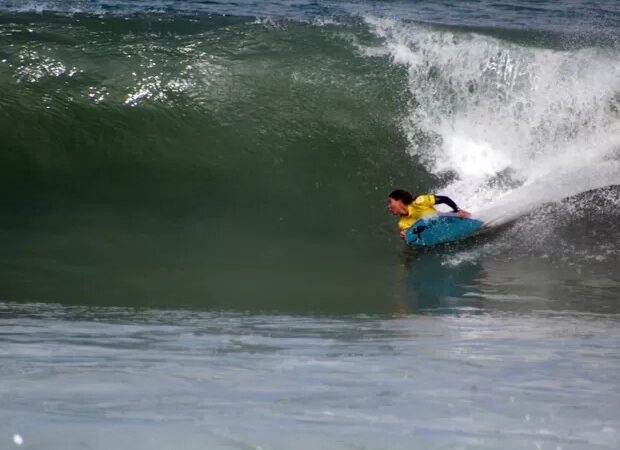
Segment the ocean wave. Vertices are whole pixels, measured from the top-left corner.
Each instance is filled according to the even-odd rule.
[[[367,16],[364,23],[216,17],[189,18],[99,17],[26,16],[0,22],[3,41],[0,69],[0,120],[7,151],[0,156],[6,224],[68,209],[104,212],[123,216],[136,209],[148,214],[194,219],[237,231],[239,215],[252,217],[252,231],[245,230],[248,243],[263,234],[298,233],[304,242],[323,236],[331,242],[345,239],[357,245],[388,245],[395,232],[384,207],[386,193],[396,187],[447,194],[488,222],[500,225],[525,216],[522,226],[533,223],[536,212],[570,198],[591,205],[582,193],[618,184],[618,109],[620,70],[616,49],[604,47],[565,49],[537,47],[461,29],[430,26],[392,18]],[[605,222],[584,233],[590,241],[609,224]],[[609,245],[586,257],[608,258]],[[595,206],[602,217],[615,218],[607,206]],[[555,215],[545,215],[548,229],[554,229]],[[588,245],[582,242],[571,250],[576,256]],[[576,206],[569,214],[584,221]],[[507,252],[500,235],[497,248]]]

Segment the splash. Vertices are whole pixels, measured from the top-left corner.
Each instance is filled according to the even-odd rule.
[[[401,125],[409,141],[408,152],[423,163],[431,173],[450,176],[450,181],[439,190],[450,195],[488,222],[502,223],[530,211],[543,203],[556,201],[586,191],[620,183],[620,61],[617,48],[586,48],[574,50],[557,50],[526,46],[475,33],[445,31],[385,18],[367,17],[366,22],[374,33],[382,39],[384,50],[395,64],[406,67],[412,102]],[[377,56],[377,49],[368,49],[368,55]]]

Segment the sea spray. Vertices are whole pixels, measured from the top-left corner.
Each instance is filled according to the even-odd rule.
[[[544,202],[555,201],[589,190],[620,183],[618,152],[620,148],[620,121],[618,96],[620,92],[620,62],[615,48],[589,48],[558,50],[522,45],[473,32],[457,32],[398,20],[368,16],[365,21],[383,41],[383,46],[394,64],[406,66],[411,97],[409,112],[403,119],[402,126],[409,142],[408,150],[412,157],[421,161],[431,173],[451,175],[452,180],[440,189],[488,221],[500,223],[530,211]]]

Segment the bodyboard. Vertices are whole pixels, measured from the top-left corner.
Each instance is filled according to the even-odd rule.
[[[482,226],[483,222],[470,218],[464,218],[454,214],[444,214],[440,214],[424,217],[415,222],[405,233],[405,240],[408,245],[419,246],[431,246],[461,240],[472,236],[478,232]]]

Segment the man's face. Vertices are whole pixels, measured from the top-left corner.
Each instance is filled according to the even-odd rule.
[[[400,215],[407,214],[408,210],[406,206],[402,200],[396,200],[391,197],[388,197],[388,203],[387,207],[391,214],[396,215]]]

